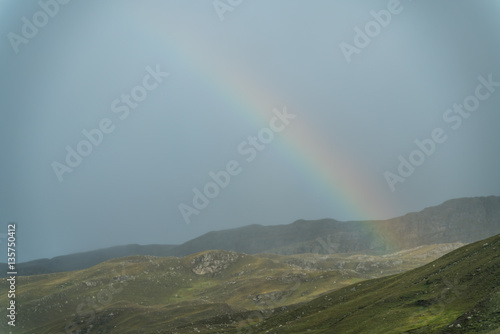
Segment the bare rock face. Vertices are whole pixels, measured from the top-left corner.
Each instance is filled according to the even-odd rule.
[[[240,257],[239,253],[232,252],[208,251],[192,259],[191,263],[193,266],[192,270],[195,274],[200,275],[212,274],[213,275],[217,274],[226,269]]]

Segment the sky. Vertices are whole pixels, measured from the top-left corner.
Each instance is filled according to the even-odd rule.
[[[500,195],[500,157],[498,153],[500,110],[500,1],[394,1],[291,1],[279,0],[161,1],[75,0],[1,1],[0,6],[0,108],[2,115],[0,126],[0,247],[6,248],[7,223],[16,223],[16,253],[20,262],[124,244],[179,244],[210,231],[256,224],[269,225],[288,224],[300,219],[334,218],[342,221],[391,218],[439,204],[452,198]],[[6,252],[2,251],[0,261],[6,261]]]

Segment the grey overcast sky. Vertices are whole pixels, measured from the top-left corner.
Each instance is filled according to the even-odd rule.
[[[7,222],[17,222],[17,260],[23,261],[124,244],[179,244],[209,231],[255,224],[287,224],[299,219],[335,218],[339,220],[382,219],[401,215],[459,197],[500,195],[500,130],[500,1],[387,1],[271,0],[169,1],[73,0],[9,1],[0,1],[0,106],[2,114],[0,125],[0,219],[4,248]]]

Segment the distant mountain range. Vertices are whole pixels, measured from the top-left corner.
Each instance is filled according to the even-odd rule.
[[[491,196],[487,197],[464,198],[447,201],[440,205],[428,208],[416,213],[410,213],[400,217],[386,220],[341,222],[333,219],[325,219],[312,221],[300,220],[288,225],[269,226],[253,225],[221,231],[210,232],[171,249],[169,255],[182,256],[210,249],[222,249],[250,254],[265,253],[272,253],[285,255],[305,253],[368,253],[381,254],[415,247],[427,244],[450,243],[456,242],[469,243],[500,233],[500,197]]]
[[[85,252],[76,253],[72,254],[55,257],[51,259],[41,259],[17,264],[18,274],[25,276],[77,270],[89,268],[95,265],[111,259],[135,255],[168,256],[169,252],[177,245],[144,245],[130,244],[132,245],[117,246]],[[0,277],[6,277],[5,273],[7,269],[0,273]],[[0,267],[6,267],[6,263],[1,263]]]
[[[285,255],[309,253],[329,254],[346,253],[383,254],[416,247],[422,245],[461,242],[459,243],[471,243],[500,233],[500,197],[496,196],[454,199],[436,206],[427,208],[419,212],[409,213],[403,216],[386,220],[341,222],[333,219],[326,219],[310,221],[300,220],[288,225],[265,226],[259,225],[252,225],[226,230],[210,232],[180,245],[127,245],[56,257],[52,259],[42,259],[18,264],[18,272],[22,275],[30,275],[84,269],[113,258],[135,255],[170,256],[184,256],[208,250],[223,250],[249,254],[268,253]]]

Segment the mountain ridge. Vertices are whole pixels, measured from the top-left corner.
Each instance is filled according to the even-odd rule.
[[[399,217],[384,220],[350,221],[344,222],[328,218],[317,220],[298,220],[290,224],[266,226],[255,224],[219,231],[212,231],[179,245],[136,245],[118,246],[87,252],[60,256],[50,259],[41,259],[18,264],[18,269],[21,275],[28,275],[84,269],[111,258],[134,255],[171,256],[180,257],[207,250],[219,249],[249,254],[268,253],[287,255],[306,253],[332,254],[337,253],[355,253],[384,254],[429,244],[452,243],[456,242],[469,243],[500,233],[500,196],[495,196],[452,199],[435,206],[428,207],[418,212],[411,212]]]

